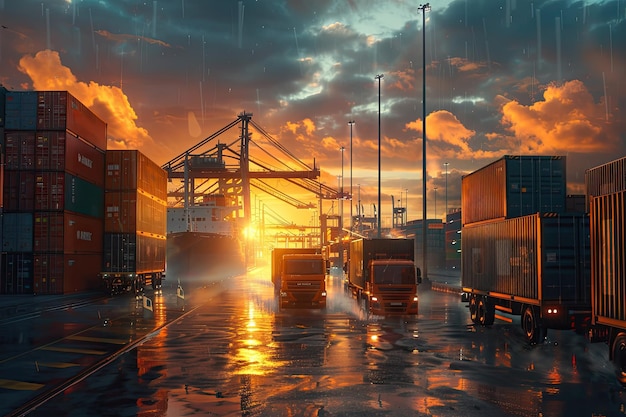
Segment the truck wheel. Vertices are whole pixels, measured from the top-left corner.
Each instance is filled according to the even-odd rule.
[[[473,294],[470,296],[469,303],[469,308],[470,318],[472,322],[476,324],[480,324],[478,317],[478,309],[477,296]]]
[[[626,333],[620,332],[616,337],[612,345],[612,354],[613,362],[615,366],[616,370],[616,376],[619,382],[624,386],[626,386]]]
[[[526,338],[530,344],[534,344],[543,343],[547,333],[547,330],[538,324],[535,312],[531,306],[527,306],[524,310],[522,316],[521,322]]]
[[[478,319],[480,324],[486,326],[492,325],[495,320],[495,307],[484,298],[482,296],[478,303]]]

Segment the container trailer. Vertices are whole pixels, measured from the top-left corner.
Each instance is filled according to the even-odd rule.
[[[622,385],[626,385],[626,258],[626,158],[622,158],[588,170],[585,176],[590,219],[591,253],[591,282],[592,296],[591,303],[592,309],[591,322],[593,326],[589,333],[590,341],[605,341],[609,348],[609,359],[614,363],[618,380]]]
[[[160,289],[165,275],[166,252],[167,190],[167,173],[147,157],[136,150],[111,150],[106,152],[106,169],[104,207],[104,247],[102,265],[100,276],[106,290],[112,294],[133,291],[137,294],[142,293],[146,285],[156,290]]]
[[[574,329],[580,331],[588,323],[591,309],[589,217],[584,213],[559,214],[549,213],[538,213],[509,219],[488,221],[462,226],[463,241],[461,277],[464,300],[468,301],[471,320],[476,324],[492,325],[496,317],[511,322],[511,316],[520,316],[522,328],[529,343],[540,343],[544,341],[548,329]]]
[[[275,290],[279,297],[279,308],[294,307],[325,308],[327,295],[326,288],[326,276],[328,272],[328,263],[319,248],[275,248],[272,252],[272,280]]]
[[[415,266],[414,239],[383,239],[358,239],[350,242],[347,277],[345,288],[360,304],[364,304],[365,310],[369,313],[377,315],[416,315],[418,311],[417,285],[421,282],[421,271]]]

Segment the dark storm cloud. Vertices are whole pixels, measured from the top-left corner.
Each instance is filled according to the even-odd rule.
[[[114,103],[106,112],[119,118],[115,143],[155,144],[145,151],[159,162],[166,161],[232,121],[240,111],[254,112],[254,120],[285,144],[309,163],[314,157],[324,168],[325,181],[335,184],[341,161],[338,149],[349,144],[348,120],[354,120],[355,182],[370,183],[377,150],[378,112],[378,84],[375,74],[385,74],[381,82],[383,169],[390,187],[408,188],[417,208],[421,188],[422,50],[422,15],[414,2],[396,0],[382,3],[373,1],[217,0],[98,1],[90,0],[3,1],[0,37],[0,82],[12,89],[31,88],[36,81],[45,86],[47,71],[37,71],[42,61],[54,66],[47,74],[71,74],[88,99],[102,93]],[[626,70],[626,17],[624,1],[514,0],[460,0],[431,3],[432,9],[426,13],[426,110],[429,127],[428,177],[441,188],[442,164],[446,160],[455,180],[505,154],[523,152],[568,154],[569,172],[582,172],[590,165],[625,153],[624,116],[626,86],[621,79]],[[49,46],[57,55],[37,55]],[[593,149],[593,156],[576,154],[582,149]],[[458,193],[449,192],[451,202],[460,200]],[[23,56],[30,65],[19,67]]]

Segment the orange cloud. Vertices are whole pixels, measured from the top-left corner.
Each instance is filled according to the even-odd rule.
[[[613,127],[611,121],[607,119],[604,102],[596,103],[582,81],[574,80],[560,85],[552,84],[547,86],[543,94],[544,101],[538,101],[528,106],[523,105],[515,101],[506,102],[502,107],[502,123],[523,146],[528,152],[554,154],[559,154],[573,151],[578,153],[609,152],[616,150],[620,144],[619,135],[613,132]]]
[[[27,55],[20,59],[19,70],[30,77],[35,90],[46,91],[68,91],[98,116],[107,123],[108,143],[108,149],[139,149],[153,143],[148,131],[136,124],[137,116],[127,97],[120,88],[112,86],[104,86],[94,82],[85,83],[78,80],[68,67],[63,66],[58,53],[54,51],[46,50],[38,52],[35,56]]]

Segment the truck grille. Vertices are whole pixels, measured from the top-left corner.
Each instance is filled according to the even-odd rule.
[[[399,313],[401,314],[406,312],[413,300],[414,292],[414,288],[386,288],[382,285],[378,290],[381,305],[385,312],[390,314]]]

